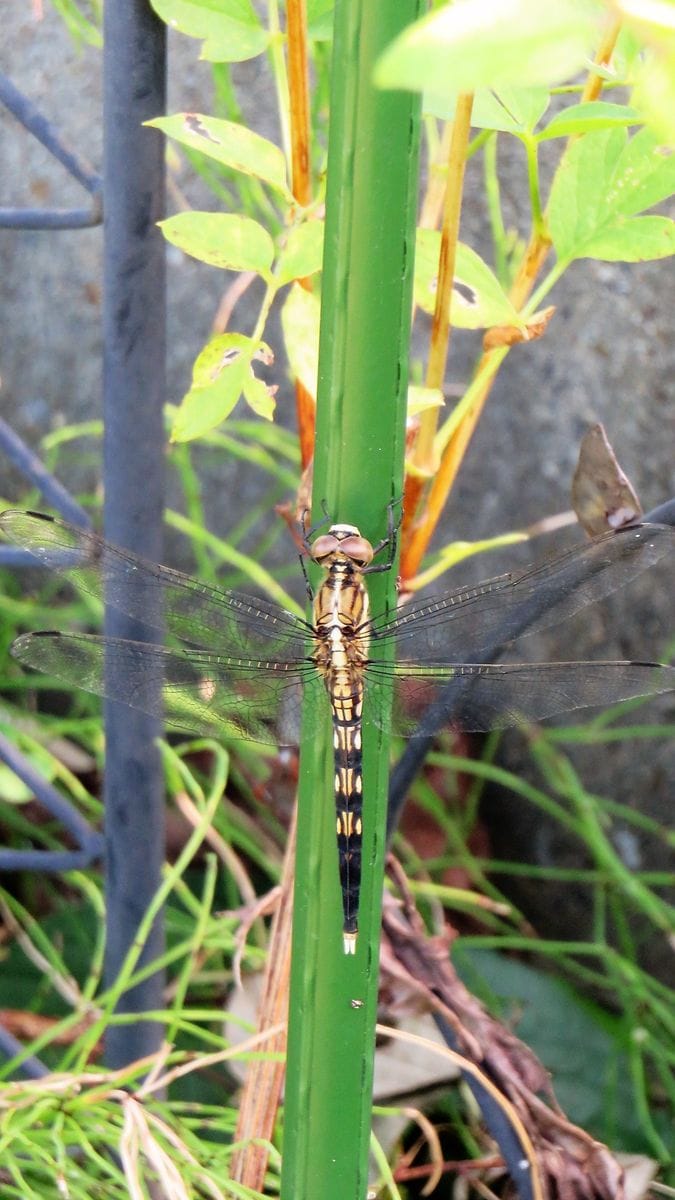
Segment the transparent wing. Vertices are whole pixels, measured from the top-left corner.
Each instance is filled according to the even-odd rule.
[[[378,722],[384,693],[395,675],[392,728],[402,736],[427,736],[445,726],[470,731],[487,731],[540,720],[579,708],[608,705],[632,698],[675,691],[675,668],[661,664],[624,661],[587,662],[463,664],[416,668],[407,663],[381,669],[374,663],[368,667],[363,713]]]
[[[644,570],[675,550],[675,527],[643,524],[610,533],[571,549],[539,566],[527,568],[519,575],[508,574],[470,588],[459,589],[410,604],[393,616],[373,618],[371,653],[376,658],[378,640],[395,639],[398,658],[414,665],[479,661],[484,653],[490,653],[521,635],[529,635],[556,624],[625,585]]]
[[[170,650],[158,645],[87,635],[44,632],[23,635],[14,642],[11,654],[21,662],[82,689],[165,719],[168,724],[187,730],[280,745],[297,745],[300,725],[300,708],[303,686],[316,694],[316,703],[310,706],[317,717],[317,724],[329,710],[325,686],[312,663],[292,664],[276,661],[231,661],[215,653],[184,649]]]
[[[45,515],[10,510],[0,514],[0,530],[9,540],[26,549],[42,564],[67,576],[81,591],[107,602],[123,613],[145,624],[154,607],[154,598],[160,593],[163,628],[183,641],[237,657],[272,658],[288,662],[301,661],[305,656],[309,628],[303,621],[268,601],[209,586],[186,574],[145,560],[111,544],[94,534]]]
[[[317,692],[316,713],[325,713],[325,686],[308,660],[311,628],[271,603],[209,587],[182,573],[141,560],[91,534],[41,515],[10,512],[0,515],[0,530],[46,565],[67,573],[81,589],[100,598],[105,593],[122,612],[144,621],[148,590],[160,589],[166,628],[180,639],[205,649],[166,650],[162,646],[82,635],[36,634],[19,638],[12,651],[23,662],[80,687],[161,716],[182,729],[227,731],[232,736],[290,745],[297,740],[301,684]],[[642,525],[619,531],[572,549],[538,567],[414,603],[392,618],[377,618],[354,637],[372,635],[366,690],[365,715],[379,724],[386,690],[396,684],[394,725],[403,734],[426,733],[448,723],[467,729],[483,730],[542,718],[588,705],[600,705],[674,688],[674,669],[639,663],[482,664],[458,661],[491,653],[521,634],[543,629],[617,589],[675,548],[675,530],[668,526]],[[393,641],[401,655],[395,665],[385,662],[384,648]],[[427,706],[432,706],[420,729],[416,726]]]

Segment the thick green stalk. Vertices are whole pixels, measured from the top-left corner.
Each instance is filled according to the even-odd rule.
[[[387,507],[401,496],[417,177],[417,101],[408,94],[377,92],[371,84],[374,63],[386,44],[417,15],[418,0],[338,0],[334,44],[316,448],[313,495],[314,519],[321,519],[323,502],[333,519],[358,525],[363,535],[376,542],[387,533]],[[364,720],[364,833],[363,878],[356,956],[344,956],[337,859],[329,708],[326,703],[325,737],[307,739],[302,746],[282,1184],[282,1200],[362,1200],[366,1196],[387,798],[388,754],[386,735],[368,722],[368,692],[366,688]],[[395,601],[395,569],[367,580],[374,613]]]

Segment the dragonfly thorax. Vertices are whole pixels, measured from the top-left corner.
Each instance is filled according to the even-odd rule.
[[[312,559],[328,570],[334,563],[348,561],[360,570],[369,565],[373,557],[373,549],[371,543],[361,535],[357,526],[342,524],[331,526],[328,533],[317,538],[311,548]]]

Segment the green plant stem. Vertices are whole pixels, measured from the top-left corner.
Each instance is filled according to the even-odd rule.
[[[542,238],[547,237],[546,223],[542,207],[538,163],[538,142],[535,137],[522,135],[521,139],[526,153],[529,192],[532,218],[533,233]]]
[[[495,271],[502,286],[506,287],[508,283],[508,274],[506,248],[506,235],[501,208],[500,185],[498,173],[497,158],[499,136],[495,131],[485,143],[484,162],[484,178],[487,207],[493,242]]]
[[[417,147],[417,103],[409,94],[376,92],[372,84],[373,65],[384,46],[417,14],[417,0],[344,0],[336,6],[319,368],[313,516],[321,520],[324,501],[332,518],[358,525],[363,535],[376,542],[387,532],[387,507],[401,495],[413,254]],[[328,704],[324,736],[304,740],[301,746],[300,784],[282,1184],[282,1200],[365,1200],[367,1181],[388,774],[387,742],[381,731],[369,725],[366,691],[363,745],[364,803],[363,872],[358,941],[354,957],[343,954],[335,830],[332,753]],[[367,580],[374,612],[382,611],[394,601],[395,569]]]

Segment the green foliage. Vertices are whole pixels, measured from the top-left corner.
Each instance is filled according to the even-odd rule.
[[[87,44],[97,47],[102,47],[101,23],[102,19],[102,0],[90,0],[84,3],[79,3],[75,0],[52,0],[52,5],[61,17],[76,45]]]
[[[597,48],[603,7],[585,0],[543,5],[540,0],[469,0],[439,8],[398,38],[383,55],[376,76],[381,87],[423,90],[429,155],[435,170],[441,120],[453,119],[457,92],[474,89],[472,153],[483,152],[495,270],[468,245],[458,245],[451,320],[458,329],[526,328],[526,322],[571,263],[584,258],[634,262],[675,253],[674,222],[650,211],[675,192],[675,160],[660,143],[675,140],[675,52],[667,5],[640,18],[626,11],[632,30],[612,68],[597,67],[619,93],[588,102],[573,79]],[[657,738],[673,731],[597,725],[540,738],[538,762],[545,782],[537,789],[489,763],[437,756],[434,766],[476,777],[472,804],[460,811],[420,779],[415,794],[446,836],[446,850],[424,865],[402,847],[420,904],[432,925],[446,869],[466,870],[472,886],[509,912],[481,914],[485,932],[460,941],[458,959],[489,1005],[506,1019],[523,1007],[520,1029],[555,1073],[561,1100],[597,1137],[668,1160],[665,1100],[675,1102],[667,1071],[673,1060],[672,994],[641,971],[629,924],[637,917],[667,936],[673,921],[657,880],[628,872],[609,839],[612,820],[646,821],[587,791],[557,751],[563,738],[579,742],[591,736]],[[288,144],[291,104],[275,3],[268,7],[265,25],[250,0],[153,0],[154,9],[172,28],[201,42],[201,57],[213,62],[218,116],[179,113],[150,122],[169,137],[210,188],[221,211],[180,213],[161,223],[166,239],[192,257],[223,270],[257,274],[264,290],[253,332],[217,332],[196,356],[191,385],[179,408],[168,411],[173,443],[168,454],[188,515],[168,512],[168,524],[186,539],[199,576],[209,583],[225,567],[228,587],[249,583],[298,612],[278,577],[260,566],[271,554],[269,527],[255,536],[257,518],[298,486],[299,455],[291,437],[273,424],[275,379],[267,322],[274,303],[280,303],[284,344],[292,375],[316,396],[320,302],[318,280],[323,247],[324,129],[332,0],[309,0],[308,21],[315,94],[310,152],[312,201],[305,209],[292,196]],[[0,1091],[0,1148],[7,1196],[58,1196],[63,1177],[72,1196],[128,1195],[128,1177],[108,1151],[119,1144],[124,1125],[123,1084],[139,1080],[106,1080],[92,1098],[87,1056],[137,969],[132,956],[109,995],[99,992],[104,917],[94,873],[47,888],[39,898],[51,915],[37,921],[30,901],[4,896],[16,937],[2,976],[1,1002],[57,1020],[25,1048],[73,1078],[55,1095],[33,1083]],[[211,916],[214,899],[232,910],[248,898],[236,872],[193,860],[209,824],[253,866],[260,891],[278,878],[282,831],[259,798],[269,781],[270,764],[240,747],[231,766],[247,808],[221,799],[230,763],[213,745],[190,744],[164,752],[168,793],[187,792],[200,812],[198,835],[172,867],[156,906],[167,904],[173,1003],[159,1016],[177,1047],[167,1065],[185,1065],[188,1051],[231,1051],[222,1035],[221,995],[233,982],[235,919]],[[593,864],[569,877],[591,887],[596,936],[570,945],[535,938],[494,881],[499,874],[530,872],[542,885],[557,874],[514,863],[484,863],[468,847],[483,781],[497,781],[574,833]],[[3,658],[3,728],[84,813],[98,820],[99,801],[44,745],[47,735],[73,738],[100,763],[103,739],[90,699],[77,696],[67,717],[48,717],[20,732],[21,697],[39,698],[51,681],[28,680]],[[234,1084],[219,1074],[218,1111],[209,1108],[213,1095],[195,1069],[189,1109],[176,1079],[166,1101],[146,1100],[163,1149],[182,1137],[201,1169],[225,1187],[235,1119]],[[206,532],[199,472],[227,454],[260,474],[267,491],[226,541]],[[243,124],[231,64],[266,53],[274,79],[284,150]],[[27,626],[52,626],[56,586],[48,580],[33,605],[23,601],[9,573],[0,590],[0,649]],[[503,228],[497,147],[515,138],[525,157],[530,203],[514,232]],[[25,815],[26,790],[0,771],[6,838],[16,845],[59,846],[62,832]],[[517,304],[507,290],[522,261],[525,236],[534,232],[552,243],[557,260],[531,299]],[[418,232],[414,299],[426,313],[434,310],[440,234],[425,227]],[[52,468],[82,454],[82,437],[101,434],[91,427],[56,431],[45,444]],[[97,606],[82,600],[60,607],[62,621],[89,628],[98,618]],[[621,1013],[613,1018],[570,988],[569,979],[611,995]],[[507,952],[549,959],[568,980],[564,985],[508,957]],[[78,37],[98,36],[72,0],[54,0]],[[558,159],[549,195],[543,197],[538,154],[543,143]],[[446,442],[475,398],[476,378],[438,435]],[[265,934],[256,925],[245,951],[245,966],[260,965]],[[439,407],[439,389],[411,389],[416,413]],[[429,579],[475,547],[453,546],[429,569]],[[202,1186],[200,1172],[185,1155],[179,1160],[189,1189]],[[242,396],[256,420],[237,420],[233,410]],[[333,454],[332,464],[347,477],[349,454]],[[609,936],[612,923],[623,931],[618,948]],[[270,1186],[277,1186],[278,1162],[273,1156]],[[650,832],[665,842],[666,831],[655,825]],[[362,326],[372,339],[368,312]],[[386,188],[374,200],[387,205]],[[570,1044],[583,1047],[573,1061]]]
[[[526,87],[559,83],[581,70],[592,55],[603,7],[592,0],[558,0],[556,4],[542,5],[536,0],[465,0],[461,3],[445,5],[412,26],[395,41],[381,58],[376,77],[381,87],[400,87],[440,94],[474,91],[481,88],[500,88],[505,85]]]
[[[293,202],[288,187],[284,154],[275,144],[244,126],[236,123],[194,113],[179,113],[170,117],[154,119],[146,124],[159,129],[182,145],[187,146],[229,168],[257,178],[275,188],[287,202]]]
[[[270,43],[270,32],[263,27],[250,0],[151,0],[154,10],[168,26],[188,36],[202,40],[201,58],[215,62],[238,62],[254,57],[262,53]]]
[[[665,152],[651,131],[643,130],[629,139],[624,129],[615,129],[588,134],[571,145],[566,152],[556,176],[549,203],[549,225],[556,251],[561,264],[583,257],[611,260],[636,261],[667,256],[675,252],[675,222],[665,217],[646,217],[637,215],[668,198],[675,189],[675,157]]]
[[[467,245],[458,243],[453,289],[452,317],[454,326],[461,329],[482,329],[501,324],[518,325],[522,324],[517,311],[491,270],[478,254]],[[415,301],[423,311],[432,314],[435,306],[441,235],[438,230],[420,229],[417,234],[415,264]]]

